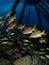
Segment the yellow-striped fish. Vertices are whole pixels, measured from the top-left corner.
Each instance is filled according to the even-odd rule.
[[[16,27],[17,26],[16,23],[12,23],[8,25],[8,30],[10,30]]]
[[[41,43],[46,43],[46,40],[48,39],[44,39],[42,38],[38,41]]]
[[[2,27],[5,23],[5,20],[1,20],[2,23],[1,24]]]
[[[29,34],[35,31],[36,31],[36,26],[32,27],[34,28],[30,27],[26,27],[23,31],[23,34]]]
[[[10,17],[8,21],[8,25],[9,24],[15,20],[16,19],[16,15],[15,15],[11,17]]]
[[[10,16],[12,12],[11,10],[6,16],[6,17],[10,17]]]
[[[43,32],[39,31],[34,32],[28,37],[32,38],[35,38],[42,37],[42,35],[46,36],[45,29]]]
[[[21,29],[25,28],[25,25],[19,24],[21,25],[18,25],[17,29]]]

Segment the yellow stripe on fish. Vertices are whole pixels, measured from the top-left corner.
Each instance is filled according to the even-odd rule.
[[[17,29],[21,29],[25,28],[25,25],[19,24],[21,25],[18,25]]]
[[[11,10],[6,16],[6,17],[10,17],[10,16],[12,12]]]
[[[36,26],[32,27],[27,27],[23,30],[23,34],[29,34],[35,31],[36,31]]]
[[[9,25],[12,21],[13,23],[16,18],[16,15],[13,16],[8,19],[8,23]]]
[[[43,38],[38,41],[41,43],[46,43],[46,40],[48,39],[43,39]]]
[[[42,37],[42,35],[46,36],[45,30],[42,32],[37,30],[36,32],[32,32],[32,35],[31,33],[30,38],[35,38]]]
[[[8,25],[8,30],[10,30],[16,27],[17,27],[16,23],[12,23]]]

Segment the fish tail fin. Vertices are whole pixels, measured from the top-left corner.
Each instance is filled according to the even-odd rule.
[[[45,38],[43,42],[46,43],[47,38],[46,40]]]
[[[17,27],[17,25],[18,24],[14,23],[14,27]]]
[[[47,31],[43,30],[42,35],[46,36],[46,32]]]
[[[24,25],[24,29],[26,26],[27,25]]]
[[[27,25],[23,25],[23,30],[26,26]]]
[[[16,15],[14,15],[14,18],[16,18]]]
[[[36,30],[37,32],[37,28],[35,24],[33,28],[35,32]]]
[[[46,40],[46,38],[42,40],[41,39],[40,43],[46,43],[47,38]]]

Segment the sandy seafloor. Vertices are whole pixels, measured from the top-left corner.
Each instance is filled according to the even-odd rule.
[[[33,56],[33,61],[31,61],[31,59],[29,55],[28,55],[24,57],[17,60],[16,60],[14,64],[17,65],[46,65],[46,62],[38,58],[38,56]],[[4,59],[0,59],[0,65],[10,65],[8,61]]]

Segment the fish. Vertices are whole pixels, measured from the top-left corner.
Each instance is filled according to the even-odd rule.
[[[10,25],[9,23],[7,30],[10,30],[15,28],[16,27],[17,27],[16,23],[11,23]]]
[[[2,17],[4,16],[0,16],[0,19],[4,18]]]
[[[8,44],[8,42],[7,41],[3,41],[2,44]]]
[[[43,38],[38,41],[41,43],[46,43],[46,40],[48,39],[43,39]]]
[[[27,50],[33,48],[29,46],[27,46],[26,50],[27,48]]]
[[[28,37],[31,38],[35,38],[42,37],[42,35],[46,36],[45,30],[42,31],[44,32],[38,31],[34,32]]]
[[[29,43],[31,41],[27,40],[23,40],[23,42]]]
[[[49,55],[45,55],[45,57],[49,59]]]
[[[45,60],[47,59],[43,56],[39,56],[40,59]]]
[[[33,51],[34,56],[35,55],[39,53],[38,51]]]
[[[26,50],[28,49],[24,47],[21,49]]]
[[[10,17],[10,16],[12,12],[11,10],[7,15],[6,13],[6,17]]]
[[[32,44],[29,45],[32,47],[34,47],[34,45]]]
[[[8,42],[8,45],[10,45],[14,44],[14,42]]]
[[[2,20],[0,21],[1,27],[5,24],[5,20]]]
[[[43,47],[42,49],[41,47],[40,51],[44,51]]]
[[[0,21],[0,26],[2,23],[2,21]]]
[[[19,24],[21,25],[18,25],[17,29],[21,29],[20,30],[25,28],[25,25]]]
[[[45,52],[39,52],[39,54],[45,54]]]
[[[45,49],[49,51],[49,48],[47,48]]]
[[[16,33],[12,33],[9,35],[14,35]]]
[[[26,43],[22,44],[25,46],[28,46],[28,44]]]
[[[22,44],[22,42],[20,41],[17,42],[20,44]]]
[[[22,34],[29,34],[35,31],[36,30],[36,26],[35,25],[32,29],[32,27],[28,27],[24,29]]]
[[[8,24],[6,25],[8,25],[13,22],[16,18],[16,15],[13,16],[8,19]]]
[[[8,38],[2,38],[1,40],[3,41],[4,40],[8,40]]]

